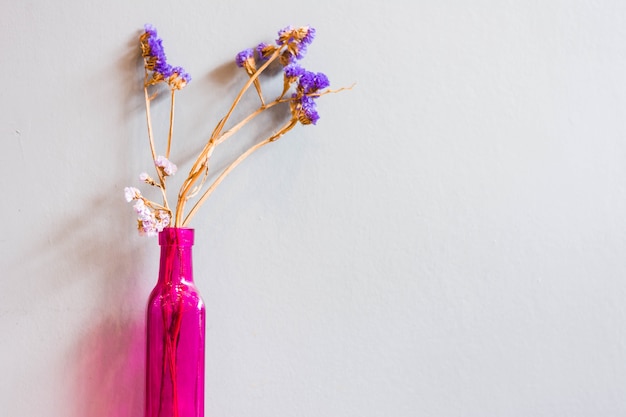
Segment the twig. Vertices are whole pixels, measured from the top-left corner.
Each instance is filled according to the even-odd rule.
[[[182,224],[182,227],[186,227],[189,222],[203,203],[212,193],[216,188],[225,178],[229,173],[249,156],[256,151],[266,145],[277,140],[277,139],[295,126],[298,120],[297,118],[293,118],[281,128],[279,132],[252,146],[243,153],[224,170],[216,179],[200,198],[192,208],[189,213],[185,218]]]

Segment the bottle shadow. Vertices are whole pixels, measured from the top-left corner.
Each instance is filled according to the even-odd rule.
[[[74,328],[67,332],[75,338],[63,355],[70,383],[63,388],[55,387],[70,403],[73,417],[135,417],[143,414],[145,382],[145,309],[150,287],[156,281],[152,265],[145,250],[156,253],[156,241],[139,241],[133,238],[132,223],[132,212],[128,222],[123,221],[111,226],[106,233],[101,233],[104,226],[76,218],[67,221],[71,226],[66,225],[58,226],[53,250],[49,250],[50,262],[44,261],[39,268],[48,264],[55,281],[53,291],[61,292],[77,286],[81,288],[78,297],[84,297],[91,301],[75,301],[71,314],[83,315],[73,323]],[[118,189],[106,195],[120,195],[119,203],[100,198],[92,203],[104,218],[111,218],[112,213],[125,213],[125,203]],[[64,296],[67,303],[72,303],[71,297]],[[69,278],[65,271],[73,271]]]
[[[111,314],[104,317],[94,324],[76,346],[73,354],[76,358],[74,381],[77,385],[75,391],[80,394],[75,398],[75,416],[108,417],[127,417],[143,415],[144,406],[145,342],[143,321],[136,318]]]

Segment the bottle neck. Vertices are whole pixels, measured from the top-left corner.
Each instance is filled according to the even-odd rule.
[[[194,233],[193,229],[181,228],[165,228],[159,235],[159,242],[161,249],[159,276],[159,284],[176,284],[184,281],[193,283],[192,252]]]

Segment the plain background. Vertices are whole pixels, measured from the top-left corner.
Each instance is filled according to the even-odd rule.
[[[303,63],[310,70],[326,72],[335,88],[357,84],[353,90],[320,98],[318,126],[299,126],[282,139],[252,156],[220,186],[196,219],[195,276],[207,306],[206,416],[216,417],[366,417],[625,416],[626,407],[626,1],[428,1],[320,0],[313,2],[255,1],[28,1],[4,2],[1,18],[0,158],[3,231],[0,235],[0,414],[15,417],[133,417],[143,415],[144,304],[157,276],[157,240],[137,236],[132,208],[123,199],[124,186],[139,186],[138,173],[150,169],[141,85],[142,72],[137,40],[145,22],[157,26],[171,64],[184,66],[195,79],[178,96],[173,160],[181,166],[180,181],[190,160],[227,108],[246,77],[232,62],[237,51],[273,39],[284,25],[313,25],[318,34]],[[242,132],[232,147],[215,157],[215,167],[223,167],[235,152],[270,131],[283,116],[278,112]],[[167,107],[165,99],[154,106],[158,134],[163,136]]]

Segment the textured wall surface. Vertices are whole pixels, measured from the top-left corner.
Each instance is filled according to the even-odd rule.
[[[320,0],[310,3],[267,1],[24,1],[5,3],[0,19],[3,80],[0,92],[0,187],[3,230],[0,236],[0,414],[13,417],[137,417],[143,411],[144,305],[157,273],[157,240],[137,236],[131,206],[123,200],[123,187],[138,184],[137,174],[150,168],[141,84],[142,74],[137,38],[145,22],[157,26],[171,63],[184,66],[195,79],[178,96],[173,159],[184,171],[247,77],[232,61],[238,51],[275,38],[277,30],[289,24],[315,26],[318,35],[303,63],[309,69],[326,72],[335,88],[357,83],[353,90],[320,98],[318,125],[299,127],[246,160],[216,191],[196,219],[195,275],[207,306],[206,416],[216,417],[626,416],[626,3],[622,1],[428,1]],[[224,167],[235,150],[262,135],[278,113],[243,131],[238,143],[215,157],[215,167]],[[155,103],[156,134],[164,136],[167,111],[166,100]]]

